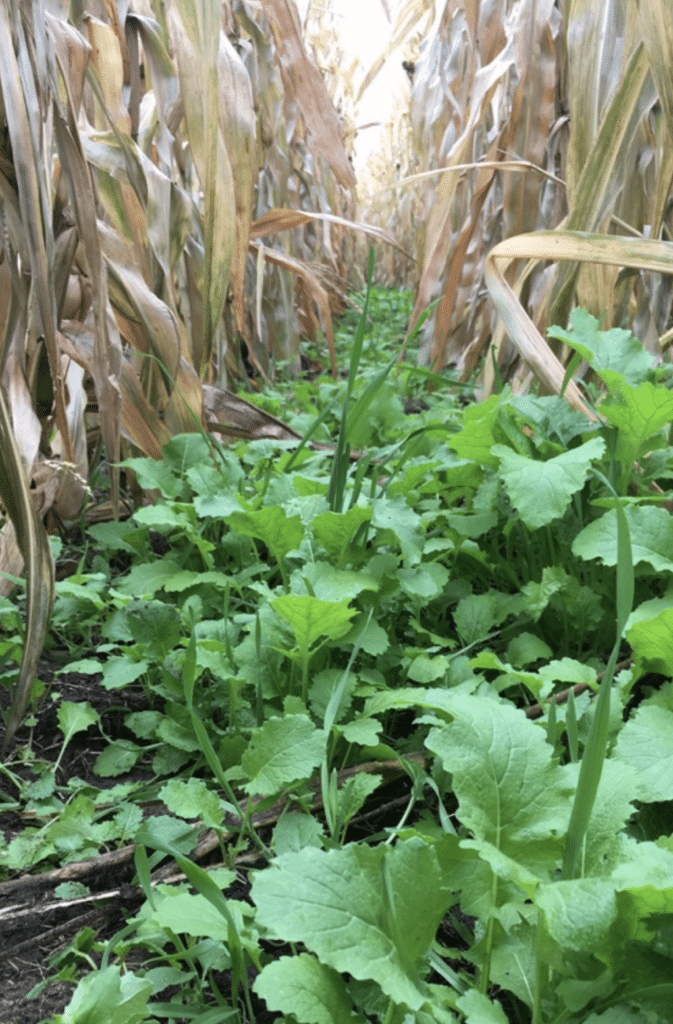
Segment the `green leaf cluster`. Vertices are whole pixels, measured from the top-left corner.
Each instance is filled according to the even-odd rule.
[[[625,332],[603,332],[588,314],[576,312],[562,338],[588,362],[594,376],[594,420],[553,397],[503,394],[464,408],[457,383],[436,375],[435,390],[419,413],[385,412],[389,386],[413,397],[418,378],[406,367],[395,385],[390,353],[368,344],[363,320],[348,382],[287,385],[308,430],[303,442],[247,441],[226,449],[201,434],[180,435],[166,444],[163,461],[134,458],[123,464],[156,498],[122,523],[93,525],[78,574],[59,584],[51,644],[72,654],[68,668],[93,677],[120,703],[133,691],[139,706],[122,711],[124,731],[107,740],[94,763],[101,787],[60,778],[70,742],[107,727],[90,702],[57,702],[61,758],[26,775],[6,766],[7,785],[35,822],[0,847],[0,865],[7,871],[48,866],[93,855],[105,845],[134,841],[144,905],[107,948],[89,939],[60,962],[62,976],[74,977],[83,956],[103,952],[104,968],[85,976],[67,1013],[83,1022],[110,998],[124,1021],[160,1018],[252,1021],[256,998],[291,1024],[449,1024],[527,1020],[537,1024],[632,1021],[665,1024],[671,1019],[673,963],[673,557],[668,482],[673,476],[670,393],[639,344]],[[369,838],[357,838],[350,825],[393,772],[404,773],[406,803]],[[227,867],[205,872],[188,858],[206,828],[219,839]],[[233,870],[250,846],[257,852],[249,903],[235,896]],[[152,873],[164,855],[174,857],[190,884],[153,886]],[[323,426],[341,434],[339,457],[309,442]],[[140,801],[160,800],[164,813],[147,818]],[[175,985],[181,995],[163,1003],[161,993]],[[350,459],[351,440],[368,449]],[[228,971],[228,995],[216,986]],[[16,630],[9,605],[1,615]]]

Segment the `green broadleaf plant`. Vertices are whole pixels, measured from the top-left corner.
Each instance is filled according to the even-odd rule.
[[[123,524],[91,527],[91,546],[77,576],[59,586],[53,642],[86,654],[80,669],[132,687],[145,704],[123,716],[124,730],[96,760],[96,770],[118,782],[114,789],[63,781],[46,766],[31,783],[6,765],[2,783],[39,818],[0,848],[0,867],[9,871],[92,855],[111,840],[134,841],[145,906],[105,948],[101,974],[117,956],[130,974],[180,988],[172,1003],[147,1002],[147,1017],[226,1019],[241,994],[239,1019],[249,1018],[245,972],[256,970],[255,991],[271,1010],[306,1024],[378,1021],[387,1024],[500,1024],[508,1018],[542,1024],[621,1020],[668,1024],[673,893],[671,727],[673,549],[667,506],[673,461],[664,415],[671,395],[628,335],[601,337],[594,322],[578,317],[572,334],[596,372],[592,419],[555,396],[497,396],[463,410],[447,388],[410,424],[390,416],[383,445],[373,443],[345,484],[340,509],[330,508],[330,453],[261,441],[240,443],[221,459],[203,439],[174,438],[159,465],[134,465],[161,497]],[[255,844],[254,907],[227,898],[230,868],[204,872],[188,860],[202,828],[213,829],[230,867],[243,870],[244,845]],[[363,839],[348,824],[389,773],[387,762],[407,764],[411,785]],[[324,380],[291,384],[307,423],[327,408],[322,424],[339,430],[331,402],[343,385]],[[351,410],[390,356],[363,343],[348,405]],[[158,859],[170,852],[195,891],[155,883]],[[256,812],[290,799],[267,840]],[[92,715],[63,705],[63,729],[84,727]],[[165,802],[167,814],[144,818],[141,798]],[[226,970],[233,971],[233,998],[217,988]],[[325,816],[308,809],[318,791]]]

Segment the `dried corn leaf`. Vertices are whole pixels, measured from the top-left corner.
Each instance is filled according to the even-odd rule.
[[[119,500],[119,473],[114,464],[119,460],[121,398],[119,387],[119,376],[121,365],[121,340],[109,306],[107,270],[102,257],[96,214],[96,206],[89,169],[84,158],[74,118],[74,111],[69,107],[68,123],[55,111],[55,136],[61,157],[61,166],[66,179],[79,235],[86,257],[93,302],[92,306],[95,328],[95,343],[91,367],[91,374],[95,383],[101,433],[110,465],[111,499],[115,508]],[[88,476],[81,455],[77,462],[80,472]]]
[[[233,174],[236,209],[236,230],[231,273],[231,282],[236,320],[239,331],[244,334],[246,324],[246,303],[245,288],[250,226],[253,216],[254,188],[257,174],[256,121],[251,83],[247,70],[226,36],[222,33],[220,39],[218,62],[220,86],[220,124],[222,135],[225,140]]]
[[[312,222],[317,221],[334,224],[356,231],[361,232],[375,240],[381,242],[396,249],[405,255],[409,260],[413,261],[413,256],[399,244],[391,233],[375,225],[368,224],[362,221],[355,221],[332,214],[301,210],[294,210],[283,208],[273,208],[261,217],[254,221],[250,230],[250,239],[256,239],[300,227]]]
[[[26,565],[27,593],[26,629],[21,667],[6,725],[0,756],[4,755],[24,715],[46,634],[54,596],[54,567],[47,536],[35,510],[19,452],[14,440],[13,429],[8,409],[0,388],[0,475],[3,481],[3,500],[16,535],[18,545]]]
[[[328,340],[332,372],[335,377],[337,371],[335,342],[328,294],[306,264],[285,254],[279,253],[251,241],[250,247],[257,255],[261,255],[267,262],[288,270],[302,279],[307,291],[318,307],[322,315],[324,330]]]
[[[299,17],[294,0],[261,0],[263,9],[273,33],[287,98],[296,101],[311,136],[314,149],[324,157],[341,185],[352,188],[357,182],[345,148],[342,129],[321,75],[306,53]]]
[[[59,90],[62,103],[70,102],[77,115],[80,109],[86,78],[87,69],[91,55],[91,47],[79,32],[66,22],[46,12],[46,22],[50,38],[53,42],[54,52],[60,68],[64,76],[63,84],[68,87]]]
[[[669,274],[673,274],[673,244],[647,240],[558,230],[554,232],[537,232],[505,240],[493,248],[486,261],[486,280],[490,293],[512,341],[517,347],[522,358],[545,389],[557,394],[561,393],[565,372],[564,367],[553,353],[525,311],[506,279],[507,266],[517,259],[530,258],[537,260],[584,261]],[[593,416],[583,401],[575,383],[571,380],[565,393],[569,401],[577,408]]]
[[[560,14],[553,0],[522,0],[511,13],[508,27],[514,46],[516,72],[518,81],[511,98],[511,107],[503,137],[503,148],[507,154],[514,154],[541,167],[544,163],[547,142],[556,120],[556,88],[557,80],[556,41],[560,25]],[[503,210],[506,234],[519,234],[539,227],[541,192],[545,182],[539,175],[527,174],[504,175]]]
[[[26,235],[31,279],[52,374],[56,423],[68,461],[72,461],[72,446],[65,413],[65,401],[56,336],[56,314],[52,283],[50,258],[53,246],[49,202],[43,170],[46,162],[42,151],[43,137],[40,132],[41,112],[22,21],[10,24],[8,7],[3,3],[0,7],[0,84],[11,143],[13,160],[17,171],[17,185],[22,227]],[[47,51],[45,23],[32,26],[42,36],[43,52]]]
[[[101,87],[103,103],[103,109],[98,111],[96,122],[98,128],[105,129],[110,118],[116,129],[125,134],[130,134],[130,120],[128,112],[121,103],[124,80],[123,61],[118,37],[113,27],[94,17],[87,17],[87,26],[91,51],[91,59],[96,70]]]
[[[202,218],[205,254],[203,297],[206,314],[204,321],[205,335],[202,339],[192,337],[194,365],[199,373],[205,372],[210,363],[217,336],[230,278],[232,258],[236,237],[236,198],[231,164],[220,129],[220,102],[218,72],[218,59],[220,32],[219,8],[206,0],[183,0],[179,5],[174,1],[170,4],[168,22],[180,79],[187,132],[202,191]]]
[[[142,350],[150,352],[156,360],[170,390],[177,376],[181,350],[181,338],[180,325],[172,310],[150,290],[140,274],[129,264],[109,257],[105,244],[105,254],[109,277],[109,289],[112,305],[130,320],[142,325],[145,341]],[[137,336],[127,339],[137,343]],[[111,237],[106,232],[105,241]]]
[[[411,330],[420,316],[440,290],[441,284],[453,238],[453,223],[455,216],[454,201],[459,179],[455,166],[464,164],[472,149],[475,131],[488,111],[493,94],[509,71],[514,59],[513,47],[509,45],[494,62],[479,71],[475,77],[468,120],[461,135],[452,148],[445,163],[446,170],[440,179],[437,189],[437,196],[431,211],[427,224],[423,267],[410,327]]]
[[[211,431],[229,437],[238,437],[252,439],[269,438],[283,440],[299,439],[300,435],[282,421],[225,388],[203,385],[204,407],[204,416],[207,428]]]

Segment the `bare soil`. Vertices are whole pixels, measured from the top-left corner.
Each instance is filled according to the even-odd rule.
[[[35,987],[57,971],[49,963],[50,958],[66,948],[83,927],[92,927],[99,935],[112,934],[123,925],[130,904],[124,901],[115,906],[97,907],[93,902],[56,909],[49,908],[59,902],[53,892],[58,880],[47,882],[48,876],[33,872],[0,883],[0,1024],[35,1024],[63,1011],[70,999],[74,985],[60,982],[49,985],[34,1000],[27,997]],[[103,719],[108,734],[114,734],[121,723],[120,697],[103,690],[96,677],[67,672],[54,680],[54,664],[41,662],[38,677],[66,700],[76,702],[89,701]],[[54,762],[62,739],[57,722],[57,702],[52,700],[48,690],[36,715],[37,723],[32,729],[22,728],[16,736],[17,750],[29,741],[34,757]],[[91,765],[106,743],[96,728],[76,735],[67,748],[59,770],[59,783],[76,776],[100,788],[105,782],[92,772]],[[90,875],[81,877],[93,892],[104,892],[128,886],[134,870],[131,858],[126,863],[104,867],[97,865]],[[17,813],[0,813],[0,828],[9,843],[27,824]],[[13,763],[12,772],[28,781],[34,778],[29,766]],[[39,865],[38,871],[48,872],[53,865]]]
[[[74,991],[75,982],[51,982],[30,999],[31,992],[60,968],[49,962],[70,946],[83,929],[92,929],[96,939],[104,941],[117,933],[138,910],[145,897],[140,887],[133,884],[135,869],[131,847],[123,847],[87,861],[65,866],[43,862],[31,872],[20,872],[0,884],[0,1024],[40,1024],[63,1012]],[[141,710],[145,705],[142,695],[128,690],[122,694],[106,692],[96,677],[67,672],[53,679],[54,665],[43,661],[38,676],[65,700],[76,702],[89,701],[101,717],[108,738],[124,735],[123,717],[130,710]],[[75,776],[99,788],[132,778],[140,781],[146,774],[141,767],[128,775],[106,780],[94,774],[91,766],[107,743],[96,726],[73,737],[61,763],[58,782],[62,783]],[[381,788],[355,824],[352,839],[371,835],[397,819],[409,796],[410,782],[405,776]],[[63,738],[57,723],[57,703],[48,691],[38,710],[31,734],[25,727],[16,735],[17,750],[29,743],[34,757],[54,763]],[[53,889],[68,877],[85,883],[92,893],[108,894],[97,901],[89,900],[70,905],[57,899]],[[26,827],[27,822],[15,812],[0,813],[0,827],[8,843]],[[258,1024],[269,1024],[279,1018],[258,1003],[255,1008]],[[13,762],[11,771],[29,781],[34,778],[29,766]],[[199,860],[204,866],[220,856],[216,844]],[[241,872],[236,899],[247,898],[246,874]],[[220,991],[226,992],[229,987],[227,978],[217,979]],[[176,867],[168,862],[159,871],[176,874]],[[282,949],[274,952],[279,956],[288,951]]]

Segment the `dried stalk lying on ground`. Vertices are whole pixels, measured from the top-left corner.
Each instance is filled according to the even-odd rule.
[[[43,891],[63,882],[77,880],[126,863],[133,858],[137,844],[130,844],[116,850],[82,861],[70,863],[54,870],[32,875],[25,875],[0,883],[0,897],[17,896],[21,893]],[[200,840],[191,855],[191,859],[199,860],[222,844],[231,840],[236,836],[242,825],[241,819],[237,815],[226,814],[221,832],[210,828]],[[339,786],[358,773],[381,774],[386,783],[405,775],[405,770],[401,762],[386,762],[374,761],[344,769],[338,774]],[[275,823],[291,798],[288,794],[267,811],[253,812],[250,819],[253,828],[257,829]],[[315,779],[310,783],[314,793],[312,804],[313,811],[323,806],[319,780]],[[0,912],[0,921],[6,922],[24,912],[25,907],[12,907]],[[163,880],[174,868],[170,866],[158,869],[153,874],[153,880]],[[409,755],[409,759],[424,764],[423,755]],[[108,894],[92,894],[92,898],[101,898]],[[245,814],[248,804],[244,802],[240,805]],[[65,901],[59,901],[59,907],[66,906]],[[34,907],[32,912],[37,912],[39,908]]]

